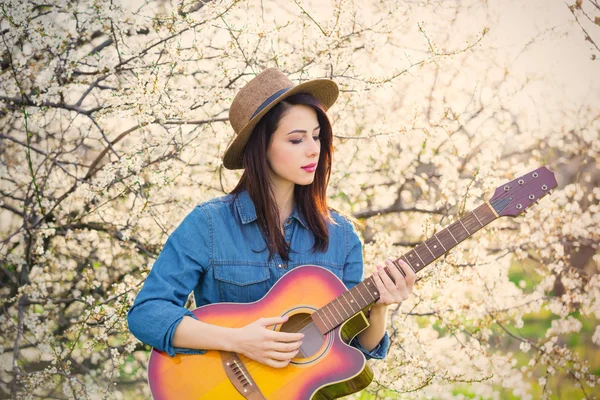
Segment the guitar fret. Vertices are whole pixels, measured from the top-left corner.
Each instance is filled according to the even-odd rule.
[[[482,222],[480,221],[475,212],[475,210],[472,211],[473,217],[474,215],[476,219],[482,227],[484,226]]]
[[[434,260],[441,256],[444,252],[440,247],[437,242],[435,238],[431,237],[424,241],[424,243],[427,247],[434,258]]]
[[[343,320],[343,317],[335,305],[333,301],[329,303],[335,310],[339,315],[342,320]]]
[[[424,243],[426,247],[432,255],[435,260],[436,257],[425,241]]]
[[[474,213],[470,213],[465,217],[465,221],[466,225],[469,229],[471,229],[472,234],[480,230],[482,227],[479,220],[477,220],[477,218]]]
[[[450,230],[449,227],[445,230],[452,236],[452,237],[457,244],[460,242],[456,240],[456,239]]]
[[[318,310],[316,313],[319,318],[320,318],[322,322],[324,327],[328,329],[329,329],[331,328],[327,328],[327,325],[321,315],[321,310]]]
[[[420,260],[423,264],[424,266],[425,264],[425,263],[418,253],[415,249],[411,250],[415,253],[416,253]],[[417,264],[416,266],[418,267],[421,265]]]
[[[354,302],[355,302],[359,307],[360,305],[356,299],[352,294],[352,292],[350,289],[348,292],[351,296],[352,297]]]
[[[350,315],[347,309],[347,307],[351,307],[349,303],[345,297],[344,298],[345,293],[342,293],[342,295],[338,297],[337,298],[339,304],[347,315],[349,316]],[[346,303],[346,305],[345,306],[343,302],[342,304],[342,298]]]
[[[340,303],[341,308],[345,311],[346,314],[349,318],[350,315],[344,306],[341,302],[342,301],[338,298],[340,297],[337,298],[339,305]]]
[[[401,274],[405,277],[406,277],[406,274],[400,265],[401,264],[397,261],[401,260],[399,259],[391,261],[393,264]],[[416,272],[412,267],[411,268],[409,263],[409,266],[413,272]]]
[[[376,291],[374,295],[368,287],[369,292],[370,296],[371,294],[372,300],[376,300],[375,294],[376,296],[377,292]],[[367,285],[371,285],[372,283],[376,288],[376,284],[375,286],[374,283],[372,279],[373,278],[368,278],[366,279],[370,279],[372,280],[368,281]]]
[[[371,292],[369,292],[372,297],[372,300],[376,301],[377,299],[378,292],[377,291],[373,292],[369,291]]]
[[[470,236],[469,232],[466,229],[462,224],[461,220],[458,220],[448,226],[448,230],[453,233],[454,237],[458,239],[458,242],[461,242]]]
[[[355,314],[361,309],[360,305],[356,300],[352,294],[350,290],[346,293],[349,294],[352,299],[346,299],[349,305],[350,303],[352,313]]]
[[[436,241],[437,240],[444,250],[444,252],[447,252],[447,250],[444,246],[442,242],[441,242],[437,236],[437,234],[434,234],[433,237],[435,237]]]
[[[365,299],[360,290],[359,285],[356,286],[358,294],[360,295],[363,300],[364,300],[365,304],[363,307],[367,305],[369,302]],[[360,285],[362,285],[361,283]]]
[[[412,265],[406,257],[404,254],[403,256],[402,256],[407,263],[408,265],[409,263],[409,265],[413,271],[415,271],[414,267]]]
[[[470,236],[471,234],[467,229],[463,223],[461,219],[458,220],[458,221],[468,234]]]
[[[324,314],[327,319],[329,322],[331,326],[330,330],[331,329],[333,329],[336,325],[332,323],[327,314],[327,310],[324,308],[327,306],[323,307]],[[333,315],[332,316],[333,318]]]

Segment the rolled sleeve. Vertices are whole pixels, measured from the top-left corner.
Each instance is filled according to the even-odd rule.
[[[186,315],[196,319],[193,313],[184,307],[189,295],[200,279],[210,261],[210,256],[212,236],[210,220],[205,210],[200,207],[196,207],[171,234],[148,275],[145,282],[127,315],[130,332],[141,341],[157,349],[165,352],[172,357],[177,353],[194,354],[202,354],[204,350],[177,348],[173,346],[173,336],[177,326]]]
[[[365,356],[367,360],[372,358],[373,359],[381,359],[385,358],[388,352],[390,344],[389,341],[389,336],[387,332],[386,332],[381,340],[373,350],[369,351],[365,349],[361,346],[359,341],[358,336],[354,337],[350,343],[350,345],[356,348],[362,352]]]
[[[347,288],[350,289],[355,286],[363,280],[363,262],[362,243],[354,225],[348,222],[346,229],[346,241],[348,251],[344,268],[343,280]],[[368,351],[361,346],[357,336],[351,340],[350,345],[358,349],[365,355],[366,359],[382,359],[387,355],[389,348],[389,336],[386,331],[381,340],[373,350]]]

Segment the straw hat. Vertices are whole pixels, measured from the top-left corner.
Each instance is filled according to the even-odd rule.
[[[234,130],[236,135],[226,151],[223,160],[223,165],[228,169],[243,169],[243,154],[248,140],[255,126],[263,116],[279,102],[292,95],[299,93],[310,93],[324,105],[327,111],[335,102],[339,92],[337,84],[333,81],[328,79],[315,79],[296,85],[277,68],[268,68],[247,83],[236,95],[229,110],[229,120]]]

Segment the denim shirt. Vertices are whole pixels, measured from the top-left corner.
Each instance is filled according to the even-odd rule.
[[[284,223],[284,235],[291,248],[290,261],[283,261],[277,253],[269,260],[269,252],[258,225],[255,207],[247,192],[243,191],[237,196],[231,194],[210,200],[195,207],[169,237],[128,313],[129,330],[141,341],[174,357],[175,353],[201,354],[206,351],[173,347],[173,337],[176,327],[186,315],[196,319],[193,313],[184,307],[189,294],[193,289],[196,307],[218,302],[232,302],[245,303],[259,300],[287,272],[296,267],[309,264],[322,266],[340,278],[349,289],[362,281],[363,273],[362,244],[352,224],[338,213],[330,211],[335,224],[328,223],[329,235],[329,246],[326,252],[312,252],[314,237],[301,213],[295,208],[290,216]],[[364,353],[367,358],[384,359],[389,347],[389,337],[387,331],[379,344],[371,351],[361,348],[356,336],[350,344]]]

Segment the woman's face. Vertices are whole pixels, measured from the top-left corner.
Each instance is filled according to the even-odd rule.
[[[320,128],[315,110],[311,107],[303,105],[292,105],[285,113],[279,122],[278,127],[271,137],[271,141],[267,150],[267,158],[270,168],[269,172],[272,182],[276,188],[284,189],[295,184],[302,185],[307,185],[313,182],[318,163],[321,145],[319,140]]]

